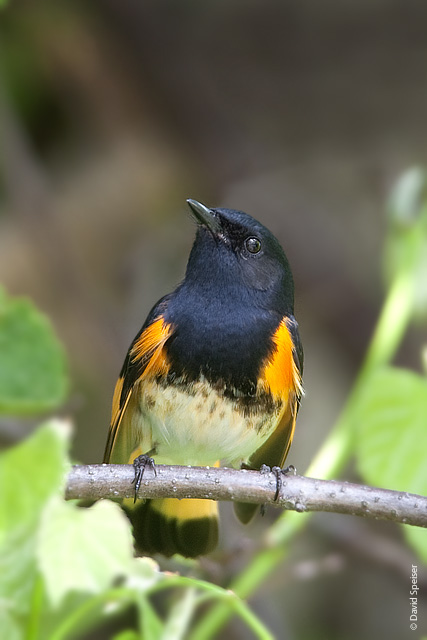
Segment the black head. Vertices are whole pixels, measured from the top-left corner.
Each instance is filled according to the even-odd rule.
[[[185,281],[193,286],[197,285],[207,291],[212,291],[212,285],[219,291],[236,292],[240,299],[246,299],[252,304],[284,314],[293,314],[294,290],[293,279],[288,261],[283,250],[275,236],[263,225],[246,213],[237,210],[218,208],[211,209],[196,201],[188,199],[187,201],[198,224],[197,234],[189,259]]]

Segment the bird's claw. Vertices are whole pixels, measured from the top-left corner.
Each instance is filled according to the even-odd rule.
[[[288,467],[282,468],[278,466],[274,466],[271,471],[276,477],[276,490],[273,501],[275,502],[278,500],[280,492],[283,482],[283,476],[287,475],[291,473],[296,476],[296,469],[294,465],[289,465]]]
[[[141,485],[144,474],[146,468],[149,467],[154,471],[155,477],[157,474],[154,459],[147,454],[143,454],[134,459],[133,464],[135,472],[134,478],[132,482],[135,486],[134,498],[134,502],[136,502],[138,493]]]

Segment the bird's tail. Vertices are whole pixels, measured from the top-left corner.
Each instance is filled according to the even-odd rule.
[[[218,502],[206,499],[186,499],[164,498],[133,503],[129,500],[125,501],[124,507],[132,523],[133,527],[136,546],[140,553],[160,553],[169,557],[176,553],[188,557],[194,557],[208,553],[216,547],[218,540]]]

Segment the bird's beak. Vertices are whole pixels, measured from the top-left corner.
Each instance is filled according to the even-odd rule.
[[[192,212],[198,223],[202,224],[214,233],[218,233],[221,229],[220,221],[217,214],[212,210],[207,207],[203,204],[195,200],[191,199],[187,199],[187,202]]]

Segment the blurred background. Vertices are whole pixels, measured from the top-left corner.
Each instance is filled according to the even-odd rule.
[[[382,246],[386,227],[385,202],[391,186],[408,166],[427,162],[427,4],[394,0],[300,1],[124,1],[100,0],[95,2],[12,1],[0,16],[0,280],[11,294],[28,295],[49,315],[68,352],[71,370],[71,394],[64,413],[72,415],[76,426],[74,457],[81,462],[100,462],[105,446],[113,387],[128,347],[153,304],[181,280],[195,231],[184,200],[189,196],[210,205],[242,209],[258,218],[278,236],[291,262],[296,285],[296,310],[305,350],[305,396],[289,461],[302,473],[336,419],[359,365],[382,302]],[[255,600],[255,608],[279,638],[313,639],[409,638],[409,578],[413,556],[397,527],[332,515],[318,515],[294,546],[288,559]],[[245,530],[230,518],[223,518],[222,553],[228,562],[205,561],[210,578],[222,582],[245,561],[245,554],[275,514],[270,512]],[[413,328],[398,356],[399,363],[420,370],[419,351],[425,331]],[[13,421],[1,425],[1,443],[13,443],[32,429],[31,423]],[[226,638],[242,637],[240,627],[229,627]],[[345,478],[358,480],[351,467]]]

